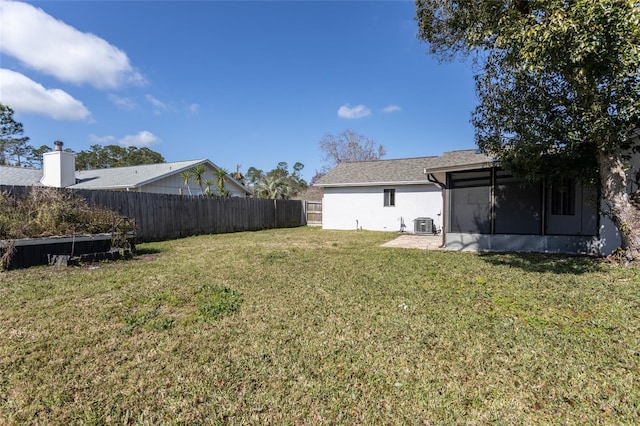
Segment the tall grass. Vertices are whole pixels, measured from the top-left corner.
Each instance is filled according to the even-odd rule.
[[[336,232],[303,228],[199,237],[144,245],[135,260],[66,269],[38,268],[0,274],[0,424],[489,424],[637,424],[640,420],[640,273],[636,270],[600,264],[586,258],[537,255],[433,252],[378,247],[394,235],[361,231]]]
[[[0,239],[14,239],[36,237],[101,233],[112,231],[115,225],[120,223],[120,216],[115,212],[102,208],[89,206],[83,198],[66,191],[53,188],[38,187],[33,186],[25,198],[18,198],[7,192],[0,192]],[[125,232],[133,229],[124,229]]]

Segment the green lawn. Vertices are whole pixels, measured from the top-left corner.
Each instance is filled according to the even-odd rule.
[[[640,420],[640,270],[612,266],[584,258],[517,254],[498,255],[382,248],[378,246],[395,235],[362,231],[331,232],[314,227],[198,237],[140,246],[135,260],[67,268],[42,267],[0,273],[0,424],[564,424],[637,424]]]

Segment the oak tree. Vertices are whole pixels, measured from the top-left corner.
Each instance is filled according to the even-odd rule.
[[[91,146],[89,150],[85,150],[81,151],[76,154],[76,168],[79,170],[86,170],[106,168],[130,166],[148,164],[155,164],[164,163],[165,159],[161,154],[146,147],[138,148],[134,146],[126,147],[115,145],[108,145],[104,146],[97,144]]]
[[[638,150],[638,130],[640,126],[640,4],[634,0],[416,0],[416,18],[419,28],[418,37],[429,44],[429,50],[444,60],[464,55],[473,59],[477,72],[475,79],[479,102],[472,116],[478,145],[482,150],[495,156],[503,166],[528,179],[569,174],[585,183],[598,183],[605,207],[603,211],[610,216],[620,232],[624,257],[627,261],[640,260],[640,212],[627,192],[629,175],[628,158]]]

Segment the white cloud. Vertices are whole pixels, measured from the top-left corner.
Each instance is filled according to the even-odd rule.
[[[383,109],[383,112],[386,113],[390,113],[397,112],[401,111],[401,107],[397,105],[391,104],[393,105],[389,105]]]
[[[149,94],[145,96],[148,102],[153,106],[154,110],[154,114],[158,115],[168,109],[167,105],[158,99],[153,96]]]
[[[195,103],[188,105],[188,112],[193,115],[197,114],[198,113],[200,108],[199,104]]]
[[[142,131],[135,135],[128,135],[122,138],[118,141],[120,145],[127,146],[143,147],[153,145],[159,143],[160,139],[152,133],[148,131]]]
[[[121,97],[117,95],[111,93],[108,97],[110,101],[120,108],[126,110],[132,110],[136,108],[136,104],[134,100],[131,98]]]
[[[89,84],[98,88],[116,88],[125,83],[134,83],[141,84],[145,82],[144,78],[132,67],[126,54],[100,37],[90,33],[84,33],[49,15],[42,10],[26,3],[0,0],[0,14],[2,21],[0,51],[16,58],[26,66],[39,72],[53,76],[59,80],[76,84]]]
[[[17,72],[6,69],[0,69],[0,102],[11,107],[18,112],[39,114],[60,120],[81,120],[90,119],[91,112],[79,101],[61,89],[47,89],[40,84]]]
[[[92,134],[91,133],[88,137],[89,141],[96,144],[101,144],[105,145],[112,144],[116,139],[116,137],[111,135],[103,136],[102,137]]]
[[[364,105],[360,104],[353,107],[350,106],[350,104],[345,104],[339,108],[337,113],[340,118],[351,119],[356,119],[363,118],[371,116],[371,112],[369,108]]]
[[[110,135],[102,136],[98,136],[94,134],[90,134],[88,138],[90,142],[104,145],[111,144],[117,141],[117,143],[123,146],[129,146],[142,147],[156,144],[160,142],[160,139],[152,133],[148,131],[142,131],[134,135],[128,135],[118,139],[114,136]]]

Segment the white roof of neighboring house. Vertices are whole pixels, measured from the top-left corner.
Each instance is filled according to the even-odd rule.
[[[446,152],[441,156],[419,157],[412,158],[341,163],[317,181],[313,186],[322,187],[355,186],[388,185],[408,185],[429,183],[427,174],[442,171],[465,170],[486,167],[492,164],[492,159],[485,154],[480,153],[476,150],[463,150]]]
[[[203,164],[215,169],[220,168],[207,159],[154,164],[90,170],[76,172],[76,184],[67,187],[74,189],[135,189],[174,174],[178,174],[195,166]],[[24,186],[41,185],[40,180],[43,175],[43,170],[10,166],[0,166],[0,185],[17,186]],[[249,194],[252,192],[230,176],[226,176],[228,180]]]

